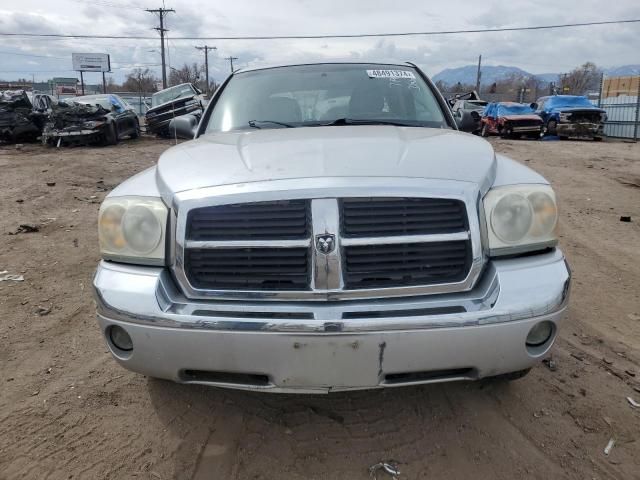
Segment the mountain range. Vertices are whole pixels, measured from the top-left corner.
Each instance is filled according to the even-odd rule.
[[[505,78],[513,74],[516,74],[528,77],[536,77],[540,80],[546,82],[557,81],[559,73],[550,73],[534,74],[514,66],[500,66],[482,66],[482,85],[490,84]],[[474,85],[476,80],[477,65],[467,65],[462,67],[446,69],[437,74],[432,78],[434,82],[441,81],[449,85],[453,85],[458,83]],[[603,69],[606,76],[619,76],[640,75],[640,64],[634,65],[627,65]]]

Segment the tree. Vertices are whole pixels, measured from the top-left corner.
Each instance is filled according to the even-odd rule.
[[[582,95],[594,90],[598,89],[602,72],[593,62],[587,62],[568,73],[561,75],[558,82],[561,86],[561,93],[578,95]]]
[[[159,81],[157,77],[147,68],[143,70],[142,68],[135,68],[132,72],[127,75],[122,87],[124,91],[137,92],[156,92],[156,85]]]
[[[194,63],[190,65],[186,63],[179,69],[171,68],[171,72],[169,78],[169,85],[172,86],[184,83],[192,83],[197,85],[204,76],[204,67]]]
[[[114,79],[110,77],[106,79],[106,92],[109,93],[113,93],[122,90],[122,87],[116,83]]]
[[[526,103],[534,101],[537,99],[541,86],[541,82],[534,76],[526,75],[515,72],[505,77],[500,79],[485,87],[484,93],[494,94],[498,97],[494,100],[507,101],[522,101]]]
[[[448,90],[448,86],[444,81],[440,80],[439,80],[435,82],[435,84],[436,88],[441,92],[447,92]]]

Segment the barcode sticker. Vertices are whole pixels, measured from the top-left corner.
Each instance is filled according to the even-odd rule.
[[[400,70],[367,70],[367,73],[370,78],[374,78],[407,79],[415,79],[414,73],[410,71]]]

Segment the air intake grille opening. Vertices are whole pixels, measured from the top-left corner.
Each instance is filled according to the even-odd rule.
[[[204,289],[273,290],[306,290],[309,286],[310,278],[308,254],[309,248],[259,248],[226,248],[204,249],[185,249],[185,267],[190,282],[195,288]]]
[[[447,307],[441,307],[414,309],[398,310],[357,311],[343,313],[342,318],[345,319],[357,319],[380,318],[408,317],[421,316],[447,315],[448,314],[463,313],[467,310],[461,306],[449,306]]]
[[[418,383],[450,379],[458,377],[473,379],[476,376],[474,368],[457,368],[459,369],[439,370],[415,372],[397,373],[385,375],[385,384],[393,384]]]
[[[471,260],[470,241],[452,241],[450,242],[416,243],[358,246],[350,246],[343,249],[345,258],[344,267],[345,286],[350,289],[373,288],[437,284],[458,282],[464,280],[470,268]]]
[[[280,201],[225,205],[198,208],[190,211],[187,220],[187,239],[199,241],[206,240],[284,240],[309,238],[310,200],[289,200]]]
[[[197,370],[184,370],[181,375],[182,380],[186,382],[219,383],[240,385],[253,386],[271,386],[268,375],[213,371]]]
[[[347,237],[373,237],[407,235],[454,233],[464,231],[468,228],[465,204],[461,200],[447,199],[421,198],[347,198],[340,201],[342,236]]]

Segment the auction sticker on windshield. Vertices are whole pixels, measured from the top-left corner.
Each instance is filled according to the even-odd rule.
[[[400,70],[367,70],[367,73],[370,78],[396,78],[403,79],[401,78],[411,79],[415,79],[414,73],[410,71]]]

